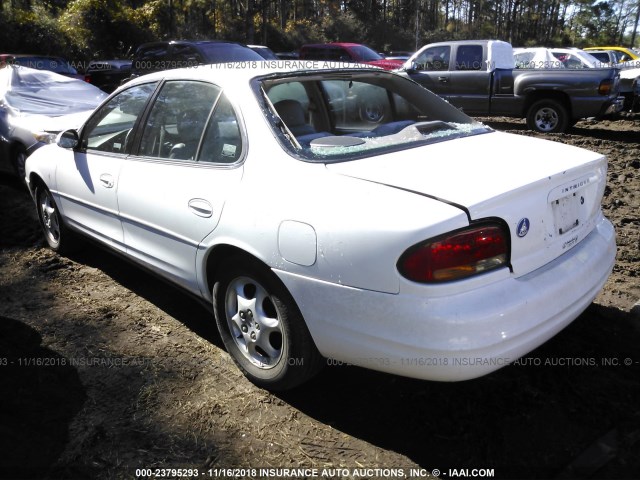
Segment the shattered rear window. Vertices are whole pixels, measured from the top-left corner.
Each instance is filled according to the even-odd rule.
[[[259,94],[269,121],[283,145],[305,160],[323,162],[349,160],[466,136],[490,132],[489,128],[477,122],[429,91],[409,80],[393,73],[378,71],[339,71],[303,74],[274,75],[258,80]]]

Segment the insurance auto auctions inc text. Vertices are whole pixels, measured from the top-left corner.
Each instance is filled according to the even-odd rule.
[[[360,479],[388,478],[393,479],[406,478],[410,479],[421,478],[491,478],[495,476],[494,468],[474,468],[448,469],[444,471],[437,469],[430,470],[419,468],[361,468],[250,468],[246,469],[226,468],[216,468],[207,470],[207,476],[214,478],[251,478],[266,479],[270,478],[287,479],[301,478]]]

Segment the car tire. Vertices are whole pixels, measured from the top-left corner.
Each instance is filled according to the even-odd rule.
[[[566,131],[569,125],[569,116],[566,108],[559,102],[555,100],[548,99],[536,101],[532,104],[528,110],[527,117],[527,125],[529,129],[542,133],[560,133]]]
[[[18,145],[13,148],[12,155],[13,165],[16,173],[22,182],[25,182],[25,165],[27,154],[25,149],[22,145]]]
[[[213,290],[214,308],[217,326],[224,344],[236,364],[250,381],[262,388],[275,391],[291,389],[307,381],[319,371],[323,362],[307,328],[301,313],[294,300],[281,282],[265,265],[241,256],[235,256],[224,262],[219,269],[220,273]]]
[[[76,235],[65,226],[56,203],[50,191],[43,184],[36,188],[35,195],[38,217],[47,243],[50,248],[60,254],[67,254],[74,250],[78,245]]]

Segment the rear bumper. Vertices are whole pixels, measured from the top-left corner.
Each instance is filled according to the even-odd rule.
[[[527,275],[517,278],[504,273],[488,274],[486,279],[492,281],[464,292],[438,294],[434,289],[403,282],[399,294],[386,294],[323,282],[280,271],[276,271],[298,303],[317,347],[324,356],[335,360],[390,373],[427,380],[454,381],[476,378],[509,364],[548,340],[580,315],[604,285],[613,267],[615,256],[615,233],[610,222],[602,216],[593,231],[577,246],[549,264]]]

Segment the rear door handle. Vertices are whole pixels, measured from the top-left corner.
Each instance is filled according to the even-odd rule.
[[[210,202],[204,199],[199,198],[195,198],[188,201],[188,206],[191,212],[201,217],[208,218],[213,215],[213,208]]]
[[[106,188],[113,188],[114,184],[114,180],[112,175],[108,174],[104,174],[100,175],[100,181],[102,185]]]
[[[449,81],[448,77],[443,76],[439,76],[438,79],[441,83],[447,83]]]

